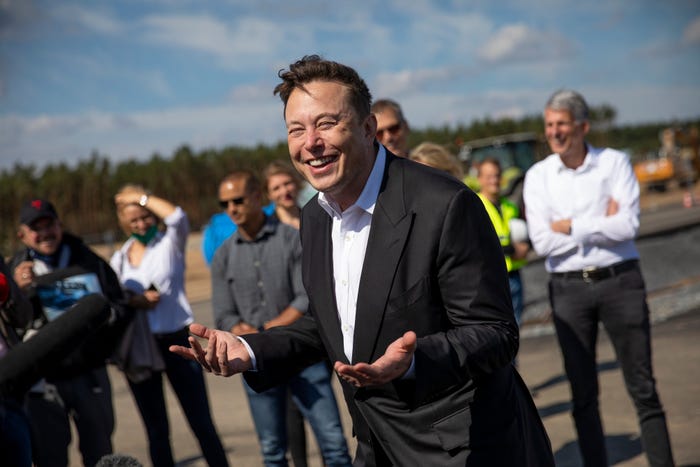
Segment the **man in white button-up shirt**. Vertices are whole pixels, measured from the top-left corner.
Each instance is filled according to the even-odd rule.
[[[536,164],[526,173],[524,196],[529,235],[535,251],[546,258],[546,268],[550,275],[550,295],[554,321],[567,375],[572,388],[573,412],[581,452],[585,466],[608,466],[605,442],[598,404],[598,383],[596,361],[596,346],[598,323],[602,323],[609,335],[621,365],[626,385],[638,412],[643,446],[651,466],[672,466],[673,462],[664,412],[656,390],[652,369],[649,318],[645,289],[634,241],[639,225],[639,187],[627,155],[617,150],[595,148],[586,143],[585,138],[590,128],[587,103],[579,93],[562,89],[551,96],[544,109],[545,136],[554,154]]]

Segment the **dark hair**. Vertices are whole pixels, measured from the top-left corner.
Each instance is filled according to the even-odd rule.
[[[350,92],[352,105],[360,118],[365,118],[370,114],[371,94],[365,82],[353,68],[336,62],[323,59],[318,55],[307,55],[289,66],[289,70],[279,70],[278,75],[282,82],[274,88],[274,95],[279,94],[284,104],[285,112],[289,97],[294,89],[305,90],[305,85],[313,81],[331,81],[336,82],[348,88]]]
[[[245,185],[245,190],[247,194],[258,192],[262,192],[260,179],[252,171],[245,169],[238,169],[230,173],[221,180],[219,186],[228,181],[243,180]]]
[[[481,167],[485,164],[492,164],[498,169],[499,175],[502,174],[502,167],[500,161],[496,158],[492,156],[486,156],[478,165],[477,170],[477,174],[480,175],[481,173]]]

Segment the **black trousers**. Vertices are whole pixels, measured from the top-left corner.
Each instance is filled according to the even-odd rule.
[[[556,331],[572,393],[573,415],[583,461],[586,466],[608,466],[604,435],[599,409],[599,389],[596,360],[596,345],[599,323],[603,325],[610,338],[622,371],[627,390],[635,406],[640,424],[642,443],[650,465],[655,466],[673,466],[673,461],[664,411],[656,390],[652,367],[649,314],[643,277],[638,266],[601,280],[585,281],[581,278],[551,276],[549,286],[550,297]]]
[[[111,387],[106,368],[100,367],[77,376],[51,382],[56,386],[57,393],[30,394],[28,398],[28,410],[32,426],[32,444],[34,463],[39,467],[60,467],[69,465],[68,452],[71,441],[70,419],[74,422],[79,438],[79,448],[84,466],[91,467],[104,455],[112,453],[112,444],[111,439],[114,428],[114,418]]]

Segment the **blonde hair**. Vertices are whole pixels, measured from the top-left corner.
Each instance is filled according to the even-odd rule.
[[[283,174],[291,177],[298,191],[302,189],[302,180],[297,170],[293,167],[291,163],[284,160],[274,160],[267,165],[262,171],[264,193],[268,192],[269,179],[273,176]]]
[[[116,195],[132,193],[151,195],[151,192],[142,186],[137,184],[127,183],[120,188],[117,192]],[[125,221],[123,217],[124,211],[128,206],[132,205],[141,206],[137,204],[126,204],[116,203],[117,216],[120,226],[124,232],[128,235],[131,233],[131,228]],[[152,211],[142,205],[141,207],[147,211],[156,219],[156,223],[161,220]]]
[[[443,146],[432,142],[423,142],[414,148],[409,155],[410,159],[444,171],[450,174],[459,180],[463,179],[463,169],[458,159]]]

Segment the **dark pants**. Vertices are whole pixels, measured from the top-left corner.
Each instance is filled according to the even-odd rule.
[[[18,467],[32,467],[32,462],[31,429],[29,420],[21,401],[14,398],[6,398],[0,397],[0,451],[3,465]]]
[[[287,428],[288,446],[294,467],[307,467],[307,455],[306,442],[305,427],[303,415],[293,400],[291,392],[289,390],[287,401]]]
[[[226,455],[212,420],[204,378],[200,365],[196,362],[185,359],[172,353],[168,350],[171,345],[189,346],[187,330],[183,330],[172,334],[156,336],[156,341],[161,352],[166,366],[165,372],[178,399],[190,426],[198,440],[203,455],[209,466],[228,466]],[[148,435],[150,456],[154,466],[173,466],[174,462],[170,442],[170,433],[162,378],[163,372],[154,372],[151,377],[140,383],[128,382],[138,407]]]
[[[32,425],[34,462],[39,467],[69,466],[68,451],[71,440],[70,418],[74,421],[79,439],[79,448],[84,466],[94,466],[103,455],[112,453],[111,437],[114,429],[114,418],[111,388],[106,368],[101,367],[74,377],[51,382],[57,390],[43,393],[30,393],[27,405]]]
[[[582,456],[586,466],[608,466],[604,435],[599,409],[599,390],[596,359],[596,345],[599,321],[601,322],[609,336],[620,364],[627,390],[635,406],[640,424],[642,441],[650,466],[673,466],[673,461],[664,412],[656,390],[652,369],[649,312],[646,301],[646,290],[639,266],[602,280],[587,282],[579,278],[565,278],[552,275],[549,286],[555,326],[572,392],[573,414]]]

